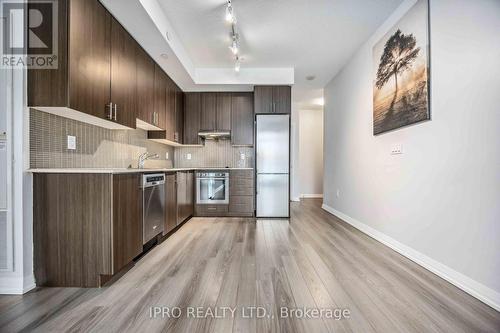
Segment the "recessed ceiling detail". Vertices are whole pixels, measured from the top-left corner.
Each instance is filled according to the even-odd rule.
[[[111,12],[176,82],[184,91],[252,90],[253,85],[278,84],[293,85],[292,94],[293,102],[304,107],[317,105],[316,100],[322,97],[322,89],[349,60],[352,54],[366,41],[393,11],[401,4],[403,0],[314,0],[284,0],[262,1],[231,0],[232,9],[237,16],[238,56],[245,59],[239,73],[234,72],[235,57],[228,49],[233,41],[227,24],[223,24],[228,0],[143,0],[137,1],[101,0]],[[163,52],[169,55],[168,61],[160,57]],[[314,80],[305,79],[311,75],[315,76]]]

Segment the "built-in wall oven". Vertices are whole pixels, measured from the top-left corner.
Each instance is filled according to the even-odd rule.
[[[159,234],[163,232],[165,217],[165,174],[161,173],[162,174],[144,174],[143,177],[142,187],[143,191],[143,244],[145,244]]]
[[[196,204],[229,204],[229,172],[196,172]]]

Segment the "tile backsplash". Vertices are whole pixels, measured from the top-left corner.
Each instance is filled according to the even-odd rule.
[[[110,130],[36,110],[31,108],[30,113],[30,168],[125,168],[131,165],[136,166],[139,154],[145,152],[157,153],[161,157],[157,160],[146,160],[146,167],[168,168],[173,166],[174,148],[147,140],[147,132],[141,129],[131,130]],[[67,149],[67,135],[76,136],[76,150]],[[168,161],[166,157],[167,151],[169,155]]]
[[[196,167],[253,167],[254,153],[253,147],[232,147],[230,140],[221,140],[217,141],[213,140],[206,140],[204,147],[175,147],[175,167],[183,168]],[[243,153],[245,159],[241,159]],[[190,154],[191,159],[188,158]]]

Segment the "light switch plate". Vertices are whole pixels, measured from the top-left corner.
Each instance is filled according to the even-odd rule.
[[[393,144],[391,148],[391,155],[403,154],[403,149],[402,144],[398,143],[397,144]]]
[[[192,156],[191,153],[187,153],[186,155],[186,159],[189,160],[191,160]]]
[[[76,150],[76,137],[74,136],[68,135],[67,138],[67,149],[72,150]]]

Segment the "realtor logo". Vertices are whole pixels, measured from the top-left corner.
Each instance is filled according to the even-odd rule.
[[[58,66],[58,0],[32,0],[27,3],[20,0],[0,0],[1,4],[1,15],[2,19],[1,32],[1,44],[2,56],[0,68],[18,68],[23,67],[41,69],[56,69]]]

